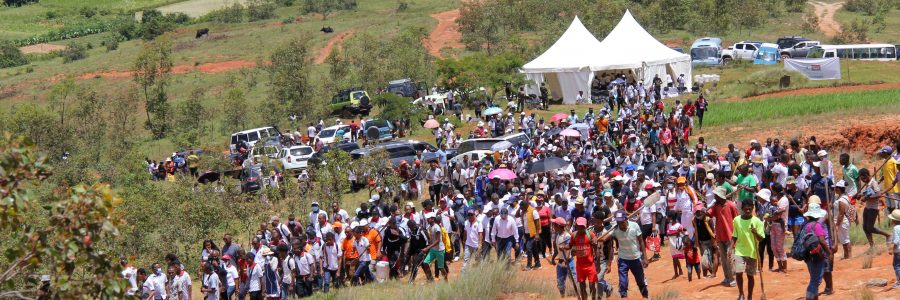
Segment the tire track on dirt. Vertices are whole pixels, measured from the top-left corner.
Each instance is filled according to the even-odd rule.
[[[344,42],[344,40],[355,32],[352,30],[348,30],[337,34],[328,40],[325,46],[321,49],[320,49],[318,54],[314,60],[314,64],[320,64],[324,63],[327,58],[330,54],[335,46],[339,46],[338,43]]]

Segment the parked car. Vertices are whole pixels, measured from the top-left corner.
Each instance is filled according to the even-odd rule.
[[[722,50],[721,54],[723,64],[726,64],[733,60],[753,60],[753,56],[755,52],[759,49],[759,45],[763,43],[760,42],[742,41],[736,43],[732,46],[726,49]]]
[[[331,145],[326,146],[321,149],[313,154],[307,161],[307,166],[314,165],[321,165],[325,163],[325,154],[333,150],[343,151],[349,153],[360,148],[357,143],[352,143],[349,142],[345,143],[339,143]]]
[[[273,159],[277,159],[280,151],[280,147],[275,146],[271,145],[258,145],[253,147],[250,151],[249,157],[255,158],[258,162],[267,157]]]
[[[240,180],[241,178],[241,192],[246,193],[255,192],[260,190],[262,186],[261,179],[262,173],[260,166],[253,166],[242,170]]]
[[[317,136],[318,139],[322,141],[326,145],[336,143],[346,139],[346,140],[350,140],[351,133],[349,125],[336,125],[328,127],[322,129]],[[342,132],[341,136],[337,135]]]
[[[785,49],[793,47],[795,45],[800,42],[807,41],[809,40],[801,36],[784,36],[786,37],[779,38],[776,42],[775,44],[777,44],[779,49]]]
[[[691,47],[690,52],[693,67],[694,66],[700,66],[704,65],[708,66],[719,65],[722,63],[722,58],[721,39],[716,37],[705,37],[695,40]]]
[[[314,155],[314,149],[309,146],[294,146],[290,147],[282,148],[278,157],[282,164],[284,171],[293,171],[305,169],[308,167],[308,160]]]
[[[350,118],[355,115],[368,115],[372,107],[368,93],[362,87],[353,87],[341,91],[334,95],[329,105],[332,114],[339,115],[345,118]]]
[[[488,156],[493,154],[493,151],[489,150],[475,150],[467,152],[463,155],[457,155],[454,157],[449,159],[450,162],[454,164],[462,163],[464,161],[464,157],[469,157],[469,162],[477,162]]]
[[[230,149],[232,153],[236,152],[241,143],[246,143],[248,147],[253,147],[258,141],[262,140],[264,141],[273,138],[276,140],[280,139],[281,132],[275,127],[261,127],[259,128],[251,129],[238,132],[231,134]]]
[[[790,58],[805,58],[811,49],[821,44],[819,41],[810,41],[801,41],[792,46],[788,48],[780,48],[779,52],[781,59]]]
[[[408,78],[391,81],[390,80],[387,90],[389,93],[393,93],[399,96],[403,97],[412,98],[414,99],[422,96],[426,94],[427,89],[424,82],[419,82],[417,83]]]
[[[370,154],[374,151],[380,149],[387,150],[388,158],[395,167],[400,165],[401,161],[405,160],[410,163],[414,162],[417,158],[417,152],[416,148],[429,148],[425,145],[429,145],[431,149],[435,147],[423,142],[413,141],[394,141],[380,144],[373,147],[354,150],[350,154],[353,159],[358,159]],[[433,152],[425,152],[420,160],[424,163],[440,160],[439,156]]]
[[[762,43],[759,48],[754,55],[754,64],[777,64],[779,60],[778,51],[779,51],[776,44],[768,43]]]
[[[456,151],[457,155],[463,155],[471,151],[480,150],[492,150],[491,147],[497,143],[504,140],[508,141],[513,145],[517,145],[523,143],[530,143],[530,137],[524,133],[516,133],[512,134],[506,135],[500,137],[492,138],[479,138],[462,141]]]
[[[379,132],[378,141],[385,141],[390,140],[394,138],[393,131],[393,125],[389,122],[384,120],[378,119],[370,119],[362,122],[363,135],[366,135],[369,129],[375,127]]]

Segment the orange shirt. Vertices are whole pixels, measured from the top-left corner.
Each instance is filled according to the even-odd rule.
[[[607,132],[608,128],[609,122],[608,120],[604,118],[600,118],[596,123],[596,127],[597,126],[599,131],[602,132]]]
[[[379,257],[382,241],[381,237],[377,230],[370,228],[368,232],[366,232],[366,237],[370,243],[369,247],[369,251],[371,256],[371,259],[375,260]]]
[[[355,259],[359,257],[359,253],[356,252],[354,245],[353,247],[353,242],[355,238],[353,236],[349,236],[343,240],[342,243],[341,248],[345,259],[352,260],[350,259]]]

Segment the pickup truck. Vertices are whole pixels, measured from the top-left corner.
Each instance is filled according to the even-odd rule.
[[[799,57],[804,59],[813,47],[822,44],[818,41],[802,41],[797,43],[793,46],[788,48],[784,48],[779,50],[781,59],[790,58],[795,58]]]
[[[722,63],[726,64],[734,60],[754,60],[754,54],[759,48],[760,42],[741,41],[736,43],[732,46],[722,50],[721,53]]]

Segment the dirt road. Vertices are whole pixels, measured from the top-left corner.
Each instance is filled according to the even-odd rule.
[[[819,20],[819,29],[827,36],[835,36],[841,33],[841,24],[834,19],[835,13],[843,6],[843,2],[826,3],[817,1],[810,1],[809,3],[814,7],[815,13]]]
[[[335,46],[339,46],[338,43],[343,42],[343,40],[355,32],[351,30],[347,30],[349,31],[344,31],[335,35],[329,39],[325,46],[321,49],[314,60],[315,64],[320,64],[324,63],[327,58],[330,54]]]
[[[66,49],[66,45],[60,45],[45,43],[38,44],[21,47],[18,49],[24,54],[33,54],[31,53],[44,54],[49,53],[54,51],[58,51]]]
[[[432,14],[431,16],[439,22],[432,32],[431,32],[427,41],[425,41],[425,45],[431,55],[437,57],[441,57],[441,50],[445,48],[459,49],[463,47],[460,41],[462,37],[456,22],[460,15],[460,9],[455,9],[448,11]]]
[[[196,65],[177,65],[172,68],[172,74],[181,74],[193,71],[198,71],[203,73],[212,74],[241,69],[242,68],[251,68],[256,67],[256,62],[250,61],[239,61],[227,61],[208,63]],[[125,78],[133,76],[135,72],[129,71],[97,71],[83,74],[77,77],[80,79],[89,79],[98,77],[107,78]]]

